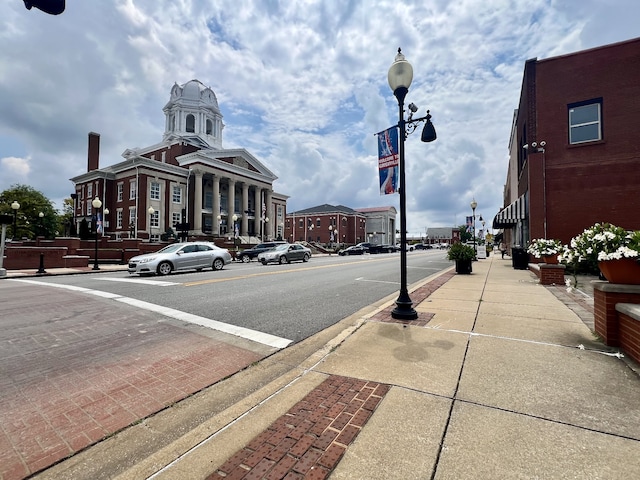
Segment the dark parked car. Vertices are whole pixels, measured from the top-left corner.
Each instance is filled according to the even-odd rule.
[[[310,249],[299,244],[291,244],[285,243],[277,246],[258,255],[258,260],[264,265],[273,262],[282,264],[286,263],[290,263],[293,261],[300,261],[307,262],[311,257],[311,251]]]
[[[362,255],[366,252],[365,251],[364,247],[359,246],[355,245],[339,251],[338,253],[340,256],[351,255]]]
[[[369,253],[369,250],[371,246],[371,243],[367,242],[361,242],[356,245],[356,247],[360,247],[363,248],[365,253]]]
[[[249,249],[244,250],[238,254],[237,258],[245,263],[250,262],[252,259],[257,258],[260,253],[270,250],[279,245],[286,244],[286,242],[282,241],[275,241],[269,242],[261,243]]]
[[[414,245],[415,250],[422,250],[431,249],[433,248],[432,245],[428,244],[423,244],[419,243]]]

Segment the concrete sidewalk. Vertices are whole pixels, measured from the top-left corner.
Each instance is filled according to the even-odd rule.
[[[512,269],[510,260],[492,256],[473,263],[473,275],[455,275],[451,271],[429,278],[410,293],[420,317],[416,322],[398,323],[389,316],[395,296],[323,333],[321,347],[302,357],[295,345],[214,386],[209,391],[109,439],[40,474],[38,478],[202,479],[207,478],[312,478],[350,479],[577,478],[603,479],[640,478],[640,378],[634,365],[598,341],[571,307],[572,298],[563,299],[561,288],[540,286],[531,272]],[[118,473],[99,468],[162,433],[164,415],[174,421],[198,402],[214,411],[219,402],[228,405],[167,446],[119,464]],[[261,388],[251,388],[252,381],[278,368],[282,373]]]

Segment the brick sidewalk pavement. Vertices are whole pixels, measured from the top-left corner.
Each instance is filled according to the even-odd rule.
[[[261,359],[264,355],[197,333],[201,327],[187,328],[159,316],[107,300],[57,290],[16,284],[2,293],[10,293],[0,306],[3,327],[0,336],[0,479],[10,480],[23,478],[52,464],[155,412],[160,410],[224,378]]]

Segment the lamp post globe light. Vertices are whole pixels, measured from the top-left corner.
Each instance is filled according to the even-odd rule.
[[[155,210],[152,206],[151,206],[148,208],[149,220],[149,242],[153,241],[152,240],[153,217]]]
[[[38,215],[39,219],[39,223],[38,228],[40,235],[40,236],[44,236],[43,220],[44,214],[41,210]]]
[[[16,201],[12,201],[11,207],[13,211],[13,234],[12,238],[16,239],[17,231],[17,212],[20,208],[20,204]]]
[[[470,203],[470,207],[472,208],[472,222],[473,236],[474,256],[474,260],[477,259],[476,239],[475,220],[475,210],[477,207],[477,203],[474,197]]]
[[[232,217],[234,233],[234,241],[235,247],[236,253],[238,249],[239,237],[239,233],[237,229],[237,223],[238,217],[235,213]]]
[[[94,263],[93,270],[99,270],[98,259],[98,226],[97,222],[99,209],[102,207],[102,201],[96,196],[92,201],[92,206],[95,211],[95,217],[96,221],[92,223],[94,223],[95,240],[94,245],[95,245],[94,252]]]
[[[413,320],[419,317],[415,310],[407,289],[407,261],[406,240],[407,232],[406,209],[405,151],[405,141],[408,134],[413,133],[419,122],[425,121],[425,126],[420,139],[424,142],[430,142],[436,139],[435,129],[430,120],[431,116],[428,110],[426,116],[413,120],[413,115],[418,109],[412,102],[409,106],[410,113],[407,121],[404,117],[404,102],[413,78],[413,69],[402,53],[399,47],[398,52],[388,72],[388,82],[391,89],[398,102],[399,121],[398,119],[399,140],[398,144],[399,162],[400,225],[400,248],[401,270],[401,283],[399,295],[396,301],[396,307],[392,312],[392,318],[406,320]]]

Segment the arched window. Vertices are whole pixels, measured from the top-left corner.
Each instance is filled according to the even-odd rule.
[[[170,131],[175,131],[175,116],[173,115],[171,115],[170,120]]]
[[[206,133],[207,135],[211,135],[212,133],[212,125],[213,125],[211,120],[209,119],[207,119],[206,122]]]
[[[186,132],[194,133],[195,131],[195,119],[194,115],[190,114],[189,113],[186,117]]]

